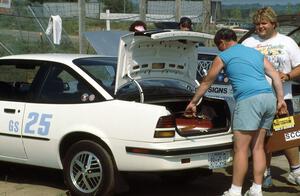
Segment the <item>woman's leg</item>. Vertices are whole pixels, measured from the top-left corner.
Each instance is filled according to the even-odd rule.
[[[242,186],[244,181],[244,179],[248,169],[248,152],[254,132],[246,131],[248,132],[234,131],[234,150],[233,169],[233,179],[232,184],[236,185],[237,186]]]
[[[251,146],[252,150],[253,162],[253,170],[254,182],[261,185],[263,181],[263,177],[266,167],[266,155],[264,149],[264,141],[266,133],[266,130],[262,128],[263,129],[259,129],[253,136],[253,140]]]

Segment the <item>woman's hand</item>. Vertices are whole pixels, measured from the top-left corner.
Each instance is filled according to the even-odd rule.
[[[192,117],[192,116],[196,117],[197,111],[196,105],[197,106],[194,102],[191,101],[186,108],[184,114],[184,116],[188,117]]]
[[[287,106],[284,100],[278,100],[277,103],[277,114],[279,115],[288,114]]]

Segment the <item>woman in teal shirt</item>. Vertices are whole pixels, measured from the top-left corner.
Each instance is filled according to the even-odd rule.
[[[283,93],[282,84],[278,73],[267,59],[258,51],[252,48],[237,44],[237,37],[234,31],[229,29],[220,29],[215,36],[214,41],[221,53],[215,58],[207,76],[202,81],[193,98],[186,108],[186,114],[191,113],[196,116],[196,106],[201,98],[212,84],[220,71],[224,68],[233,88],[234,97],[236,101],[236,105],[233,114],[232,128],[234,136],[234,149],[233,172],[233,176],[231,188],[222,195],[235,196],[241,196],[243,182],[248,169],[248,150],[251,149],[253,160],[253,173],[254,179],[252,187],[247,191],[246,195],[262,195],[261,185],[263,180],[263,175],[266,165],[266,161],[264,149],[264,139],[267,131],[270,130],[275,113],[282,114],[288,112],[283,97]],[[266,79],[265,74],[272,78],[272,83],[276,93],[276,99],[271,87]]]

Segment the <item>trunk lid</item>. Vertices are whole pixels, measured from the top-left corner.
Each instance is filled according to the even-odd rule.
[[[203,33],[187,31],[177,31],[165,30],[163,31],[152,31],[131,33],[121,37],[119,48],[115,93],[125,85],[133,81],[146,80],[175,80],[194,89],[197,85],[196,78],[197,64],[198,43],[206,39],[213,39],[213,35]]]

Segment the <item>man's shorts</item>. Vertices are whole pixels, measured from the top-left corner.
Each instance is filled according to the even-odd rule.
[[[235,131],[255,131],[259,129],[259,128],[263,128],[269,130],[271,127],[276,111],[277,101],[273,93],[266,93],[262,94],[256,95],[237,102],[233,114],[233,123],[232,129]]]

